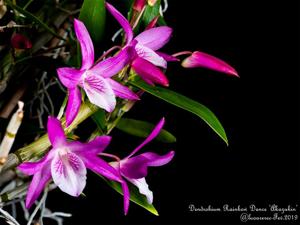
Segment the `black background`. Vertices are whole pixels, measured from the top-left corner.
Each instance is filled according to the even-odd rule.
[[[274,203],[283,206],[299,202],[299,25],[299,5],[296,0],[294,5],[288,5],[282,1],[246,1],[234,0],[220,1],[214,0],[204,1],[186,0],[184,1],[169,1],[169,9],[165,16],[169,26],[174,27],[174,36],[164,50],[171,53],[184,50],[200,50],[216,56],[226,61],[236,68],[240,75],[240,79],[204,69],[185,70],[176,64],[170,64],[167,75],[170,80],[170,88],[206,105],[217,115],[227,131],[230,144],[228,148],[200,119],[193,115],[146,95],[127,116],[152,122],[158,122],[161,117],[165,116],[166,120],[165,128],[175,134],[178,143],[171,145],[161,145],[154,142],[143,150],[154,150],[162,154],[173,148],[176,152],[175,160],[163,167],[151,169],[147,179],[151,189],[154,193],[154,203],[160,214],[158,218],[132,203],[128,215],[123,215],[122,197],[109,188],[96,175],[89,173],[88,184],[85,190],[86,198],[75,199],[57,190],[51,193],[48,202],[50,208],[73,213],[73,218],[65,220],[66,224],[239,224],[239,213],[189,213],[188,205],[220,207],[224,204],[247,206],[253,204],[264,207]],[[125,155],[142,141],[114,130],[114,140],[108,151],[113,152],[117,149]],[[120,8],[122,3],[115,6]]]

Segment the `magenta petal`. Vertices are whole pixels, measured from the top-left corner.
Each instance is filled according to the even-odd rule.
[[[116,56],[112,57],[100,62],[94,66],[91,70],[93,72],[106,78],[109,77],[116,75],[119,72],[130,62],[135,54],[135,52],[132,46],[127,46],[129,47],[126,47],[117,54]]]
[[[39,169],[34,175],[30,185],[27,192],[26,201],[26,208],[30,208],[35,201],[37,199],[47,183],[51,178],[51,176],[50,165],[46,165],[43,167]]]
[[[82,156],[83,157],[86,155],[96,155],[104,151],[105,149],[109,144],[111,140],[111,137],[109,136],[99,136],[87,143],[83,143],[76,141],[75,141],[68,143],[68,148],[70,148],[72,152]]]
[[[155,138],[160,132],[165,122],[165,120],[166,119],[162,118],[152,131],[146,139],[135,149],[133,151],[127,158],[126,156],[126,159],[130,158],[132,156],[144,146]]]
[[[50,152],[46,155],[40,160],[36,162],[25,162],[21,164],[17,167],[21,172],[27,175],[33,175],[37,172],[41,170],[44,165],[48,160],[50,156],[51,151],[50,149]]]
[[[90,68],[94,63],[94,49],[92,41],[87,29],[84,24],[80,20],[74,19],[74,27],[77,38],[80,44],[81,49],[82,61],[81,70],[85,70]]]
[[[87,168],[88,168],[96,173],[97,173],[109,179],[114,181],[123,182],[123,181],[117,169],[114,168],[106,162],[100,158],[96,156],[90,155],[84,155],[82,158]]]
[[[146,81],[150,81],[151,83],[149,84],[155,83],[160,84],[164,86],[168,86],[169,84],[168,80],[162,71],[155,66],[149,62],[139,57],[132,62],[132,67],[135,72],[139,75],[140,75],[142,79],[143,79],[148,83],[150,83]]]
[[[48,118],[47,127],[48,137],[53,147],[58,147],[66,143],[66,139],[63,128],[62,127],[60,122],[57,118],[49,116]]]
[[[69,93],[67,106],[66,111],[66,126],[68,127],[73,121],[76,117],[79,111],[81,103],[81,93],[79,89],[80,88],[75,87],[74,89],[69,89]]]
[[[162,57],[168,62],[174,62],[181,61],[179,59],[171,55],[168,55],[168,54],[156,51],[157,54]]]
[[[43,165],[43,163],[37,162],[26,162],[21,164],[17,167],[17,168],[23,173],[27,175],[34,175]]]
[[[157,154],[152,152],[148,152],[140,155],[138,156],[141,156],[147,159],[148,162],[147,163],[148,166],[156,167],[164,165],[170,162],[173,158],[175,154],[175,152],[174,151],[170,151],[170,152],[162,156],[161,156]]]
[[[127,181],[122,181],[124,182],[121,182],[123,192],[124,200],[124,214],[127,215],[129,207],[130,199],[130,194],[128,186],[126,182]]]
[[[116,96],[117,96],[123,99],[135,100],[139,100],[139,96],[137,95],[131,90],[127,87],[113,80],[114,79],[107,78],[106,80],[108,81],[114,92]]]
[[[126,35],[126,42],[127,44],[131,42],[133,38],[133,32],[131,27],[130,24],[125,17],[110,4],[106,2],[106,7],[108,10],[115,18],[120,24],[124,30]]]
[[[172,28],[165,26],[160,26],[162,27],[157,27],[147,30],[143,32],[134,38],[139,42],[139,43],[153,50],[157,50],[161,48],[167,43],[168,43],[171,37],[172,33]]]
[[[64,86],[68,88],[75,88],[78,84],[82,75],[83,75],[83,71],[77,70],[78,69],[63,67],[65,68],[61,68],[57,69],[57,71],[59,79]]]
[[[121,166],[121,174],[126,177],[132,179],[137,179],[141,178],[146,177],[147,173],[147,161],[146,159],[142,157],[137,156],[131,158],[122,160],[120,164]]]
[[[167,62],[164,58],[160,56],[153,50],[143,45],[138,43],[135,47],[136,52],[139,57],[144,59],[149,62],[155,65],[166,69],[167,67]]]
[[[183,67],[188,68],[202,67],[217,71],[235,76],[239,77],[237,72],[235,69],[225,62],[215,57],[208,54],[201,52],[197,51],[183,61],[182,64]]]
[[[124,160],[121,161],[121,172],[124,176],[129,178],[132,179],[139,179],[145,177],[146,177],[148,167],[151,166],[155,167],[164,165],[170,162],[174,156],[174,151],[170,151],[170,152],[162,156],[159,155],[155,153],[150,152],[144,153],[134,157],[128,158]]]

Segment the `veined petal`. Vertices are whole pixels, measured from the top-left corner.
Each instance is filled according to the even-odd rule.
[[[65,68],[61,68],[57,69],[57,71],[59,79],[65,87],[70,88],[75,88],[78,84],[82,75],[83,75],[83,71],[78,70],[73,68],[63,67]]]
[[[151,63],[139,57],[138,57],[133,61],[132,66],[132,68],[137,74],[141,76],[141,78],[145,80],[146,82],[151,84],[153,83],[160,84],[164,86],[168,86],[169,85],[169,81],[168,80],[162,71],[155,66]]]
[[[51,165],[51,173],[55,184],[64,192],[72,196],[79,196],[82,192],[86,184],[86,172],[87,174],[86,168],[82,160],[75,154],[71,152],[63,152],[66,150],[58,150],[57,154],[53,159]]]
[[[105,149],[109,144],[111,140],[111,137],[109,136],[99,136],[87,143],[82,143],[78,141],[75,141],[68,143],[68,148],[73,152],[80,156],[84,157],[86,155],[96,155],[104,151]]]
[[[171,37],[173,29],[167,26],[159,26],[161,27],[157,27],[149,29],[143,32],[134,38],[139,42],[139,43],[155,51],[161,48],[167,43],[168,43]]]
[[[126,159],[130,158],[132,156],[144,146],[155,138],[160,132],[165,122],[165,120],[166,119],[162,118],[152,131],[146,139],[135,149],[133,151],[127,158],[126,156]]]
[[[91,68],[91,67],[94,63],[94,49],[92,41],[87,29],[84,24],[80,20],[74,19],[74,27],[77,38],[80,44],[81,49],[82,61],[81,70],[85,70]]]
[[[57,118],[50,116],[48,118],[47,127],[48,137],[53,147],[58,147],[65,144],[66,143],[66,139],[63,128],[62,129],[61,123]]]
[[[148,203],[151,204],[153,203],[153,192],[150,190],[148,185],[145,179],[146,178],[142,178],[138,179],[127,179],[138,188],[140,193],[146,196]]]
[[[164,165],[170,162],[174,156],[174,151],[170,151],[170,152],[162,156],[155,153],[151,152],[144,153],[130,158],[126,158],[122,160],[120,165],[121,171],[122,174],[128,178],[137,179],[141,178],[146,177],[147,173],[147,170],[149,166],[156,167]]]
[[[162,57],[168,62],[174,62],[181,61],[179,59],[171,55],[169,55],[165,53],[156,51],[157,54]]]
[[[151,49],[138,43],[135,47],[136,52],[139,57],[144,59],[150,62],[155,65],[160,67],[167,68],[167,62],[164,58],[160,56],[155,52]]]
[[[127,87],[119,83],[112,79],[109,78],[105,79],[108,81],[116,96],[117,96],[123,99],[135,100],[139,100],[138,94],[137,96],[132,90],[131,90]]]
[[[116,100],[115,95],[111,87],[106,79],[102,77],[92,73],[89,73],[86,77],[83,82],[83,87],[91,103],[95,104],[99,107],[104,109],[108,112],[112,112],[114,109],[116,104]]]
[[[47,164],[39,169],[39,170],[35,172],[32,180],[28,189],[26,199],[26,208],[30,208],[35,201],[37,199],[47,183],[51,178],[51,172],[49,166],[51,166]]]
[[[100,62],[93,67],[90,71],[91,71],[106,78],[111,77],[115,75],[119,72],[126,66],[129,64],[135,54],[134,48],[131,46],[127,46],[116,55],[117,56],[112,57]]]
[[[68,97],[68,101],[66,111],[66,126],[68,127],[73,121],[76,117],[79,111],[81,103],[81,93],[78,87],[74,87],[76,88],[70,89],[68,91],[69,95]]]
[[[186,68],[202,67],[217,71],[231,75],[239,77],[237,72],[235,69],[225,62],[215,57],[208,54],[202,52],[196,51],[182,62],[182,66]]]
[[[97,173],[109,179],[115,181],[120,182],[122,183],[123,181],[120,174],[119,174],[118,170],[113,167],[106,162],[102,159],[96,156],[90,155],[86,155],[82,157],[82,158],[87,168],[88,168],[96,173]]]
[[[110,4],[106,2],[106,7],[108,10],[113,16],[117,20],[124,30],[126,35],[126,44],[128,44],[132,41],[133,37],[133,32],[129,22],[128,21],[125,17]]]

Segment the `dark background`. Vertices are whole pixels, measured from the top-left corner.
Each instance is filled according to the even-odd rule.
[[[51,193],[47,203],[52,209],[73,213],[73,218],[65,220],[66,224],[234,224],[239,224],[239,213],[189,213],[188,205],[222,207],[223,204],[247,206],[253,204],[264,207],[274,203],[282,207],[299,203],[299,18],[299,4],[288,5],[280,1],[244,1],[236,0],[218,1],[214,0],[204,1],[186,0],[184,1],[169,1],[169,9],[165,16],[169,26],[174,27],[174,35],[166,50],[171,53],[184,50],[200,50],[216,56],[226,61],[238,70],[241,78],[237,79],[226,75],[204,69],[185,70],[176,64],[170,64],[167,74],[170,80],[170,88],[208,106],[218,117],[226,129],[230,144],[228,148],[200,119],[193,115],[146,95],[126,117],[147,120],[154,123],[165,115],[166,121],[165,128],[175,134],[178,143],[171,145],[149,144],[144,150],[153,150],[163,154],[173,148],[176,152],[175,160],[163,167],[151,169],[147,180],[154,195],[154,203],[160,214],[158,218],[132,203],[128,215],[123,215],[122,197],[107,186],[96,175],[89,173],[88,184],[85,190],[86,198],[75,199],[57,190]],[[125,155],[142,141],[114,130],[114,140],[108,151],[118,149]],[[122,3],[115,6],[120,8]]]

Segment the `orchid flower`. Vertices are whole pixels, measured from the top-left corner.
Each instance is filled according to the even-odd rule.
[[[133,60],[131,65],[133,70],[143,79],[148,83],[152,84],[156,83],[167,87],[169,83],[168,80],[162,71],[155,66],[165,68],[167,67],[167,61],[177,61],[177,59],[164,53],[156,52],[161,48],[167,43],[171,37],[172,32],[172,28],[165,26],[157,27],[149,29],[141,33],[134,38],[133,31],[130,24],[124,16],[111,5],[106,2],[106,6],[109,11],[121,25],[125,32],[126,38],[126,43],[125,48],[133,44],[131,43],[137,42],[134,46],[137,56]]]
[[[107,178],[121,183],[123,188],[124,196],[125,213],[127,213],[129,202],[129,193],[127,185],[121,178],[119,172],[96,155],[100,153],[108,146],[112,137],[106,136],[100,136],[87,143],[82,143],[77,141],[71,142],[67,142],[64,132],[59,120],[53,117],[49,117],[47,125],[48,135],[52,148],[44,158],[37,162],[24,162],[17,168],[25,174],[34,176],[28,190],[26,198],[26,207],[30,208],[42,191],[47,183],[52,177],[55,184],[64,192],[72,196],[79,196],[82,192],[86,184],[86,178],[87,168]]]
[[[130,61],[132,56],[135,54],[132,46],[128,46],[121,51],[118,55],[109,58],[93,66],[94,62],[94,49],[92,41],[84,24],[80,21],[75,19],[74,24],[75,32],[81,48],[82,62],[80,69],[70,68],[61,68],[57,69],[58,76],[63,85],[68,88],[69,95],[68,98],[68,102],[66,112],[66,122],[68,127],[75,118],[79,110],[81,102],[81,93],[78,87],[82,87],[89,98],[90,102],[104,109],[108,112],[112,112],[114,110],[116,103],[116,96],[124,99],[135,100],[139,99],[137,95],[128,88],[110,78],[115,75],[127,65]]]
[[[162,156],[152,152],[148,152],[135,156],[134,155],[144,146],[156,137],[160,132],[164,124],[164,117],[156,126],[148,137],[136,148],[133,151],[130,155],[123,159],[119,161],[112,162],[111,165],[120,170],[120,174],[127,180],[136,186],[141,194],[145,195],[149,204],[152,204],[153,200],[153,194],[150,190],[146,181],[145,178],[147,175],[147,171],[148,167],[156,167],[164,165],[170,162],[174,156],[174,151],[170,151],[170,152]]]
[[[231,75],[238,77],[240,77],[239,76],[236,70],[228,64],[222,60],[219,59],[213,56],[203,52],[195,51],[188,57],[182,62],[182,66],[186,68],[190,68],[201,67],[213,70]]]

